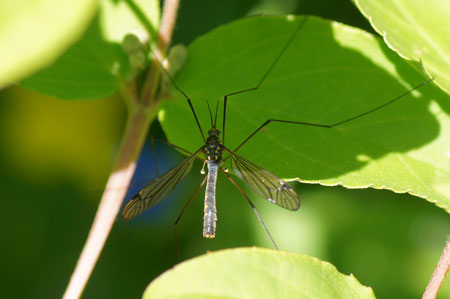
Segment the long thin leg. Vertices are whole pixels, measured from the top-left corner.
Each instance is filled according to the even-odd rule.
[[[298,121],[294,121],[274,119],[268,119],[253,132],[239,145],[234,149],[234,153],[239,149],[251,138],[259,131],[270,123],[275,122],[287,123],[304,125],[325,128],[332,128],[354,120],[365,116],[371,113],[381,109],[395,102],[400,99],[409,94],[413,91],[434,80],[432,77],[430,80],[425,81],[411,89],[399,96],[381,105],[369,110],[351,117],[345,120],[340,121],[333,124],[321,124],[304,122]]]
[[[278,247],[275,242],[265,224],[255,206],[245,193],[240,187],[231,177],[223,168],[220,168],[220,169],[228,178],[235,186],[241,193],[246,199],[249,203],[257,217],[259,221],[263,227],[265,231],[273,245],[276,250],[278,250]]]
[[[227,98],[230,96],[242,93],[259,89],[259,88],[268,76],[270,73],[275,67],[285,52],[296,36],[297,34],[303,26],[307,19],[306,15],[300,22],[299,24],[276,58],[270,66],[266,72],[257,84],[253,87],[233,92],[228,94],[224,96],[224,107],[223,120],[222,139],[222,143],[225,144],[225,121],[226,119],[225,114],[226,114]]]
[[[225,144],[225,131],[226,115],[226,109],[228,96],[226,96],[228,95],[224,96],[224,105],[223,116],[223,120],[222,137],[222,144]]]
[[[199,122],[198,118],[194,109],[191,101],[187,94],[180,88],[178,86],[175,82],[173,78],[171,77],[167,71],[162,65],[160,61],[153,55],[153,57],[154,59],[162,70],[165,75],[170,81],[175,88],[185,97],[187,101],[194,116],[196,122],[201,134],[203,141],[206,142],[206,140],[202,129]]]
[[[185,149],[181,147],[169,142],[169,141],[158,138],[155,139],[166,144],[174,148],[184,152],[190,156],[191,154],[192,156],[192,153]]]
[[[285,52],[286,50],[292,42],[297,34],[303,26],[307,19],[306,15],[300,22],[296,29],[295,29],[293,33],[280,52],[274,61],[270,66],[264,75],[261,79],[257,84],[256,86],[242,90],[233,92],[226,95],[226,96],[230,96],[246,92],[251,91],[257,90],[262,84],[279,61]]]
[[[192,153],[185,149],[181,147],[169,142],[169,141],[158,138],[155,139],[166,144],[174,148],[184,152],[189,156],[193,155],[192,154]],[[202,161],[206,161],[200,157],[196,156],[197,159]]]
[[[180,258],[179,245],[177,233],[177,226],[183,215],[192,201],[194,197],[198,194],[199,191],[205,183],[207,178],[207,176],[205,176],[205,177],[201,183],[194,192],[190,198],[177,218],[174,224],[174,233],[176,245],[177,254],[178,260],[182,260]]]

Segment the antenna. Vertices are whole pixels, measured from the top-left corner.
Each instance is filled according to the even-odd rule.
[[[211,124],[212,128],[215,128],[215,125],[213,121],[212,114],[209,103],[207,100],[207,104],[210,117]]]
[[[215,118],[213,128],[216,128],[217,121],[218,109],[219,104],[219,100],[218,98],[216,105]]]

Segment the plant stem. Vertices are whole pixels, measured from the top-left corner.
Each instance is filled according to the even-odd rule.
[[[159,107],[160,101],[155,95],[159,81],[160,72],[158,64],[153,63],[150,67],[140,96],[135,93],[133,82],[121,87],[121,92],[129,110],[126,127],[116,161],[108,181],[87,239],[63,297],[64,299],[80,298],[103,248],[118,213],[135,170],[138,157],[151,123],[156,116]],[[156,52],[158,58],[163,56],[167,49],[171,39],[179,4],[179,0],[166,0],[164,5]]]
[[[450,266],[450,238],[449,238],[443,252],[427,287],[423,295],[422,299],[429,299],[436,298],[440,288],[446,276]]]
[[[150,118],[142,112],[138,112],[128,117],[127,124],[122,143],[114,168],[109,178],[93,223],[84,247],[63,298],[79,298],[81,295],[105,243],[121,205],[127,189],[123,187],[126,182],[130,182],[136,167],[136,162],[149,127],[150,122]]]
[[[163,53],[165,53],[171,40],[177,13],[179,5],[179,0],[166,0],[164,4],[163,12],[161,20],[161,24],[159,32],[158,42],[158,46],[153,52],[154,57],[160,62],[162,62],[164,57]],[[155,93],[158,87],[150,83],[159,80],[160,72],[160,68],[159,64],[154,60],[152,60],[149,70],[146,76],[140,96],[140,101],[143,105],[147,105],[152,100],[155,98]]]

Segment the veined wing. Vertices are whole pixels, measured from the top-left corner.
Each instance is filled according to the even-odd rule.
[[[232,166],[235,172],[246,184],[249,187],[256,193],[271,202],[277,205],[290,210],[297,210],[300,206],[300,200],[298,195],[293,188],[289,186],[286,182],[277,177],[261,167],[225,148],[225,149],[230,155],[232,159]]]
[[[155,179],[142,189],[135,195],[132,198],[125,206],[122,212],[122,219],[127,220],[132,218],[140,214],[146,210],[159,203],[167,197],[186,176],[190,171],[197,154],[203,149],[201,148],[192,155],[184,160],[174,167]]]

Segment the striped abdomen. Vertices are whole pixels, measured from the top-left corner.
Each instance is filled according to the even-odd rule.
[[[219,162],[211,161],[207,161],[208,171],[207,183],[205,195],[204,208],[203,236],[206,238],[214,238],[215,236],[217,216],[216,201],[216,185],[219,166]]]

